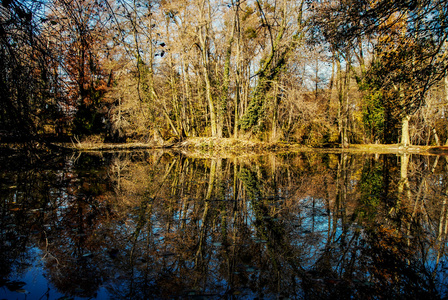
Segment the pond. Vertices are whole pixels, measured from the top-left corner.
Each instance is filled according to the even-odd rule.
[[[448,169],[447,157],[410,154],[359,154],[312,152],[219,157],[184,154],[173,152],[141,152],[79,153],[56,157],[36,168],[2,158],[0,173],[1,218],[0,223],[0,299],[300,299],[369,298],[435,299],[447,297]]]

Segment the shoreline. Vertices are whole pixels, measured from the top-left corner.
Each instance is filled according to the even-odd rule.
[[[47,146],[51,150],[57,151],[84,152],[111,151],[159,150],[171,150],[206,153],[210,152],[219,153],[231,153],[235,154],[244,153],[283,152],[304,152],[353,153],[401,154],[401,153],[433,155],[448,155],[448,146],[411,146],[405,147],[399,144],[351,144],[346,148],[341,148],[336,145],[332,145],[328,147],[312,147],[304,145],[291,143],[281,142],[272,143],[239,139],[227,138],[195,137],[178,142],[166,142],[162,144],[157,144],[153,142],[147,143],[136,142],[126,143],[79,142],[53,143],[37,144],[36,149]],[[24,149],[23,143],[0,143],[0,148],[12,151]]]
[[[192,151],[217,152],[261,152],[270,151],[275,152],[279,151],[298,152],[306,152],[310,151],[323,152],[332,152],[339,153],[343,152],[362,153],[376,153],[380,154],[399,153],[409,153],[435,155],[448,154],[448,146],[411,146],[405,147],[399,144],[351,144],[346,148],[334,147],[311,147],[305,145],[281,142],[272,143],[229,138],[197,137],[199,138],[190,138],[183,141],[160,144],[150,143],[141,143],[137,142],[116,144],[112,143],[99,143],[85,142],[53,144],[55,146],[66,150],[87,152],[92,151],[113,151],[136,150],[157,150],[166,149]]]

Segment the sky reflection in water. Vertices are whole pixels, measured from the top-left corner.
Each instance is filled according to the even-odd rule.
[[[194,299],[251,298],[271,299],[390,298],[442,298],[446,296],[447,274],[446,246],[448,226],[447,195],[447,161],[445,157],[412,155],[360,155],[319,153],[271,154],[244,157],[208,158],[163,152],[122,152],[114,153],[78,154],[57,159],[37,169],[2,159],[1,182],[1,220],[0,299],[119,299],[190,298]]]

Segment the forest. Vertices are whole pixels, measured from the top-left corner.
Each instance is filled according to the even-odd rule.
[[[160,144],[166,141],[180,141],[192,137],[230,138],[271,142],[297,143],[315,147],[373,143],[411,145],[445,145],[448,141],[447,105],[448,101],[448,1],[441,0],[172,0],[1,0],[0,8],[0,141],[67,141],[71,139],[91,138],[103,142],[125,143],[135,141]]]

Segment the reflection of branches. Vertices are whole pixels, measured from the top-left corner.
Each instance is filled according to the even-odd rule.
[[[60,265],[59,261],[49,250],[49,245],[47,233],[48,232],[44,231],[45,237],[45,253],[41,260],[45,260],[47,256],[51,256],[52,259],[56,260],[56,266],[58,266]],[[59,268],[55,268],[59,271],[57,271],[57,275],[61,275]]]
[[[111,165],[111,173],[113,174],[109,174],[109,177],[113,180],[114,176],[115,178],[116,186],[116,190],[118,193],[121,189],[121,184],[122,172],[127,168],[129,164],[129,160],[128,159],[124,159],[121,157],[114,157],[114,158]]]
[[[73,162],[73,164],[77,164],[76,163],[81,156],[82,154],[82,152],[75,152],[70,156],[72,157],[68,160],[71,161]],[[76,154],[76,158],[75,156]]]
[[[68,222],[61,222],[60,213],[48,215],[56,225],[66,227],[67,236],[74,240],[66,249],[62,244],[57,249],[50,238],[46,239],[44,258],[51,259],[56,255],[55,265],[59,267],[82,265],[77,271],[87,278],[102,269],[117,275],[110,281],[114,288],[108,291],[126,297],[183,298],[187,292],[215,293],[225,297],[232,296],[234,292],[248,291],[249,295],[262,294],[266,298],[296,296],[323,298],[362,298],[366,295],[379,298],[385,295],[408,295],[430,294],[431,284],[427,275],[432,268],[421,264],[431,261],[432,251],[440,249],[441,262],[444,256],[444,246],[428,242],[445,241],[446,210],[441,204],[446,191],[446,185],[439,165],[416,159],[412,160],[409,169],[419,162],[428,165],[431,173],[418,166],[422,173],[412,172],[407,173],[413,202],[402,201],[400,212],[392,216],[387,214],[391,202],[381,195],[397,195],[400,176],[398,165],[386,165],[383,157],[309,154],[277,156],[274,163],[261,158],[250,163],[237,160],[188,158],[175,154],[150,157],[148,153],[139,153],[132,156],[122,155],[110,160],[109,171],[117,166],[121,168],[122,181],[120,192],[107,199],[116,198],[116,212],[96,224],[90,247],[102,248],[93,255],[80,251],[76,258],[70,258],[74,245],[81,247],[76,239],[81,235],[86,239],[86,231],[73,233],[73,222],[87,229],[87,218],[67,218]],[[86,190],[78,188],[69,199],[81,199],[75,204],[86,203],[92,206],[97,197]],[[55,205],[54,210],[71,216],[77,211]],[[92,183],[79,174],[73,184],[79,181]],[[68,276],[62,273],[59,278],[66,280]],[[80,275],[70,274],[78,280]],[[421,285],[421,292],[417,291],[417,285]]]
[[[130,254],[130,261],[132,265],[134,257],[134,253],[137,242],[139,236],[141,231],[146,223],[148,219],[146,216],[147,214],[146,210],[149,210],[149,215],[151,215],[152,207],[151,201],[153,201],[161,190],[161,189],[177,160],[178,159],[174,159],[162,178],[160,183],[151,196],[147,197],[147,196],[142,199],[141,206],[139,210],[139,218],[137,221],[137,225],[135,230],[133,234],[132,248]]]

